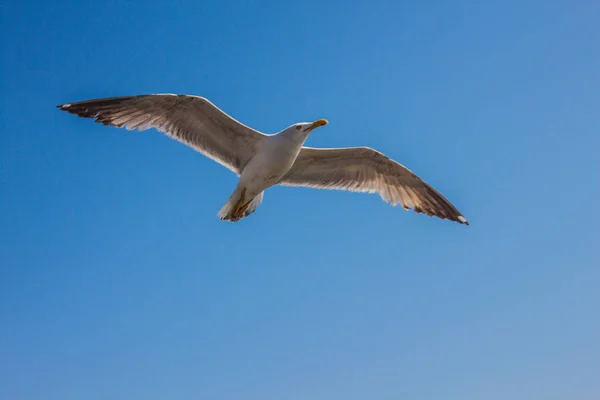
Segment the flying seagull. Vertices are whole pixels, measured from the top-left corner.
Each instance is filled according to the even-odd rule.
[[[149,94],[97,99],[59,105],[57,108],[85,118],[94,118],[96,122],[109,126],[141,131],[153,128],[191,147],[237,174],[239,178],[237,186],[218,214],[221,220],[235,222],[253,213],[261,203],[266,189],[274,185],[297,186],[358,192],[378,193],[383,200],[395,206],[400,204],[404,209],[468,225],[466,218],[443,196],[407,168],[374,149],[367,147],[339,148],[314,148],[304,146],[304,142],[315,129],[329,123],[325,119],[294,124],[275,134],[263,134],[237,121],[203,97],[188,95],[166,94]]]

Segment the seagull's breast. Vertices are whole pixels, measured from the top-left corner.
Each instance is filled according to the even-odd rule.
[[[293,165],[300,151],[302,144],[284,137],[274,135],[264,141],[253,158],[248,163],[242,172],[240,178],[240,182],[246,186],[259,190],[263,190],[278,183]]]

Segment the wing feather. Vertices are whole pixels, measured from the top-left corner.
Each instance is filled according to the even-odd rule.
[[[285,186],[301,186],[324,189],[341,190],[346,190],[354,192],[377,192],[383,200],[395,206],[399,204],[405,209],[412,209],[416,212],[469,225],[468,221],[447,199],[407,168],[374,149],[366,147],[321,149],[308,147],[303,147],[291,170],[278,183]]]
[[[109,126],[141,131],[154,128],[170,137],[191,147],[231,170],[239,175],[248,161],[252,158],[265,135],[240,123],[225,113],[205,98],[188,95],[160,94],[147,94],[149,95],[128,96],[97,99],[59,105],[57,108],[84,118],[94,118],[96,122]]]

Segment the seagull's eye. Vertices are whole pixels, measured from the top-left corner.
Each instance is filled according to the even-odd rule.
[[[301,128],[300,124],[299,126],[296,126],[296,130],[300,130]]]

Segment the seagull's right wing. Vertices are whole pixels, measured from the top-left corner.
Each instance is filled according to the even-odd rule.
[[[383,200],[393,205],[402,204],[403,208],[443,219],[447,219],[468,225],[468,221],[449,201],[429,185],[404,166],[392,160],[383,154],[371,148],[366,147],[344,148],[318,148],[302,147],[300,152],[293,166],[278,184],[285,186],[302,186],[322,189],[345,190],[355,192],[377,192]]]
[[[154,128],[193,148],[239,175],[248,161],[252,158],[265,135],[240,123],[222,111],[206,99],[198,96],[166,94],[151,94],[145,95],[97,99],[56,106],[60,109],[84,118],[95,118],[95,122],[120,128],[144,130]]]

